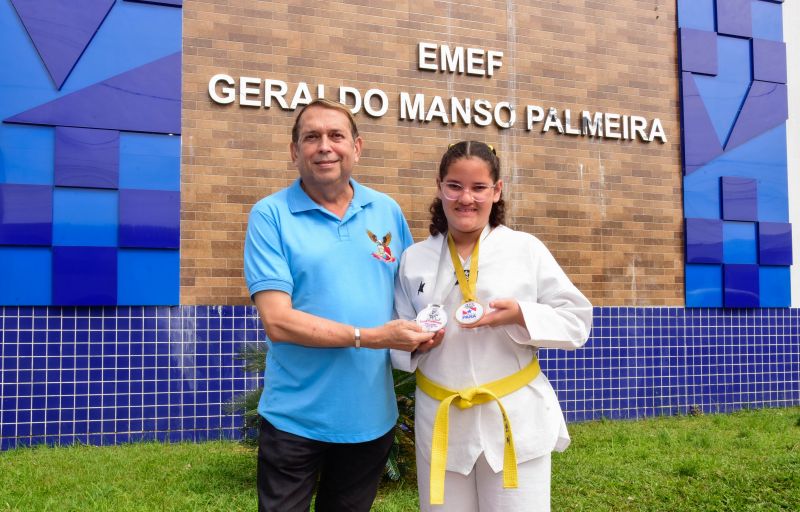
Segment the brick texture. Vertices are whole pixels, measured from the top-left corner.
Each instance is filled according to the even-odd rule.
[[[290,184],[297,176],[287,153],[294,113],[274,105],[270,108],[215,104],[208,95],[208,80],[217,73],[286,81],[290,100],[299,82],[325,85],[327,98],[336,98],[339,86],[383,90],[389,98],[389,111],[378,119],[361,112],[356,117],[366,146],[354,176],[362,183],[392,195],[404,209],[417,241],[427,236],[428,206],[435,193],[435,176],[439,158],[450,142],[470,138],[493,143],[501,160],[508,210],[507,225],[542,238],[575,283],[597,305],[683,305],[683,250],[678,83],[675,3],[661,0],[605,2],[587,0],[495,2],[469,2],[377,0],[317,2],[309,1],[195,0],[184,4],[181,304],[243,304],[249,301],[242,273],[243,239],[249,210],[257,200]],[[573,127],[581,110],[660,118],[669,142],[592,138],[541,131],[541,123],[530,132],[525,129],[525,104],[572,110]],[[399,93],[440,95],[447,105],[451,96],[515,104],[518,120],[513,128],[442,123],[438,118],[426,123],[399,119]],[[418,70],[417,46],[420,41],[504,52],[502,67],[491,78]]]

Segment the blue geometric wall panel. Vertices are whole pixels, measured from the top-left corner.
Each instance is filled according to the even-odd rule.
[[[38,185],[6,184],[0,184],[0,245],[19,245],[50,246],[52,239],[52,195],[50,187]]]
[[[728,151],[701,167],[695,172],[684,177],[684,216],[700,218],[721,218],[720,185],[720,178],[727,176],[756,179],[758,195],[758,219],[762,221],[784,222],[788,221],[788,185],[786,140],[786,126],[782,125],[760,135],[743,145]]]
[[[178,303],[180,258],[178,251],[151,250],[141,249],[119,249],[118,256],[118,305],[168,305]]]
[[[0,183],[53,185],[54,161],[54,130],[49,127],[14,125],[0,125],[0,147],[3,153],[0,159]]]
[[[678,21],[679,27],[713,32],[716,28],[716,20],[714,14],[714,4],[715,0],[696,0],[692,1],[678,1]]]
[[[717,37],[715,32],[711,31],[703,31],[685,28],[680,29],[680,50],[684,71],[688,71],[694,73],[710,75],[716,75],[718,67],[717,46]]]
[[[122,132],[120,139],[120,156],[119,187],[125,189],[142,189],[180,191],[180,137],[164,135]]]
[[[770,265],[789,266],[793,264],[792,253],[791,223],[783,223],[761,222],[758,226],[759,263],[762,265]]]
[[[0,263],[4,263],[0,305],[113,305],[118,303],[166,305],[179,303],[180,181],[181,38],[182,2],[177,0],[135,2],[122,0],[30,1],[0,2],[0,121]],[[12,267],[19,275],[37,275],[34,284],[8,274]],[[119,264],[136,276],[136,283],[119,275]],[[147,250],[131,251],[119,248],[124,243]],[[133,210],[134,202],[142,211]]]
[[[51,249],[47,247],[30,247],[0,246],[0,304],[51,304]]]
[[[717,30],[719,34],[748,38],[752,37],[752,21],[751,0],[716,0]]]
[[[716,219],[704,219],[686,218],[685,223],[686,253],[686,263],[702,263],[721,264],[723,261],[723,221]]]
[[[750,60],[750,41],[743,39],[718,36],[716,45],[718,58],[717,74],[713,77],[699,74],[693,74],[698,89],[704,105],[713,123],[718,137],[724,147],[750,86],[752,80]],[[687,73],[691,70],[682,70]]]
[[[753,39],[753,74],[754,80],[779,83],[785,84],[787,75],[786,46],[783,42],[758,39]]]
[[[790,284],[786,270],[791,260],[791,227],[788,223],[788,184],[786,146],[786,120],[788,116],[786,77],[786,49],[783,37],[781,2],[758,0],[679,0],[677,8],[680,39],[684,197],[684,216],[686,220],[686,304],[690,307],[785,307]],[[701,252],[719,244],[717,231],[698,229],[700,219],[723,221],[723,264],[720,269],[722,293],[718,296],[715,265],[706,265]],[[778,288],[778,276],[786,276]]]
[[[780,307],[787,308],[791,306],[790,268],[787,266],[761,266],[759,270],[760,307]]]
[[[180,193],[171,191],[143,190],[128,190],[124,189],[119,192],[119,247],[160,248],[180,248]]]
[[[753,39],[767,39],[771,41],[783,41],[783,23],[780,2],[753,2]]]
[[[759,307],[760,303],[759,296],[760,292],[759,281],[759,265],[733,264],[723,265],[724,299],[724,306],[729,308],[754,307]]]
[[[121,135],[118,131],[65,127],[56,127],[55,185],[62,186],[117,189],[118,185],[120,150],[119,144]]]
[[[758,257],[756,227],[756,223],[748,222],[733,222],[725,221],[723,227],[724,263],[751,264],[756,264]]]
[[[757,181],[753,179],[733,177],[721,177],[721,184],[722,216],[723,220],[747,221],[757,221]]]
[[[764,39],[774,41],[783,41],[782,6],[778,3],[762,2],[753,2],[752,7],[753,39]]]
[[[685,267],[686,307],[722,307],[723,303],[723,288],[722,265],[715,265],[687,264]]]
[[[53,250],[53,305],[115,305],[117,300],[117,249],[113,247],[63,247],[55,246]]]
[[[53,193],[53,246],[106,246],[113,247],[117,246],[118,218],[118,192],[114,190],[67,188],[57,187]]]

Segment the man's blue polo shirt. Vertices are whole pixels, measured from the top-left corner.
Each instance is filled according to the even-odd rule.
[[[289,294],[294,308],[311,314],[358,327],[376,327],[392,319],[394,280],[402,252],[413,242],[410,231],[398,204],[388,196],[351,181],[355,196],[343,218],[339,218],[313,201],[303,190],[298,179],[289,187],[259,201],[251,210],[244,252],[245,275],[251,296],[260,291],[279,290]],[[264,390],[259,403],[259,413],[280,430],[320,441],[350,443],[370,441],[386,433],[396,422],[397,412],[388,350],[344,348],[316,348],[267,340],[269,345]]]

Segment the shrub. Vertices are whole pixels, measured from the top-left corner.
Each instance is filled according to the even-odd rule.
[[[386,464],[384,476],[389,480],[396,481],[414,477],[415,460],[414,429],[414,394],[416,386],[415,375],[394,369],[393,374],[399,415],[395,430],[394,441]],[[241,413],[243,417],[243,424],[241,428],[243,443],[252,444],[257,443],[260,417],[257,408],[263,389],[263,382],[256,388],[239,394],[226,404],[225,409],[229,414]],[[257,372],[263,375],[266,366],[267,344],[263,342],[249,342],[244,345],[235,358],[243,362],[243,367],[246,372]]]

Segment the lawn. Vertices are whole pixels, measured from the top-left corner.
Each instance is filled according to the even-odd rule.
[[[553,511],[800,511],[800,407],[737,412],[733,414],[658,418],[635,421],[602,421],[570,425],[574,443],[567,452],[553,457]],[[0,510],[49,511],[218,511],[255,510],[255,450],[234,442],[210,442],[201,444],[137,444],[113,447],[76,446],[57,448],[40,447],[0,452]],[[383,485],[373,510],[379,512],[416,510],[417,498],[413,482]]]

